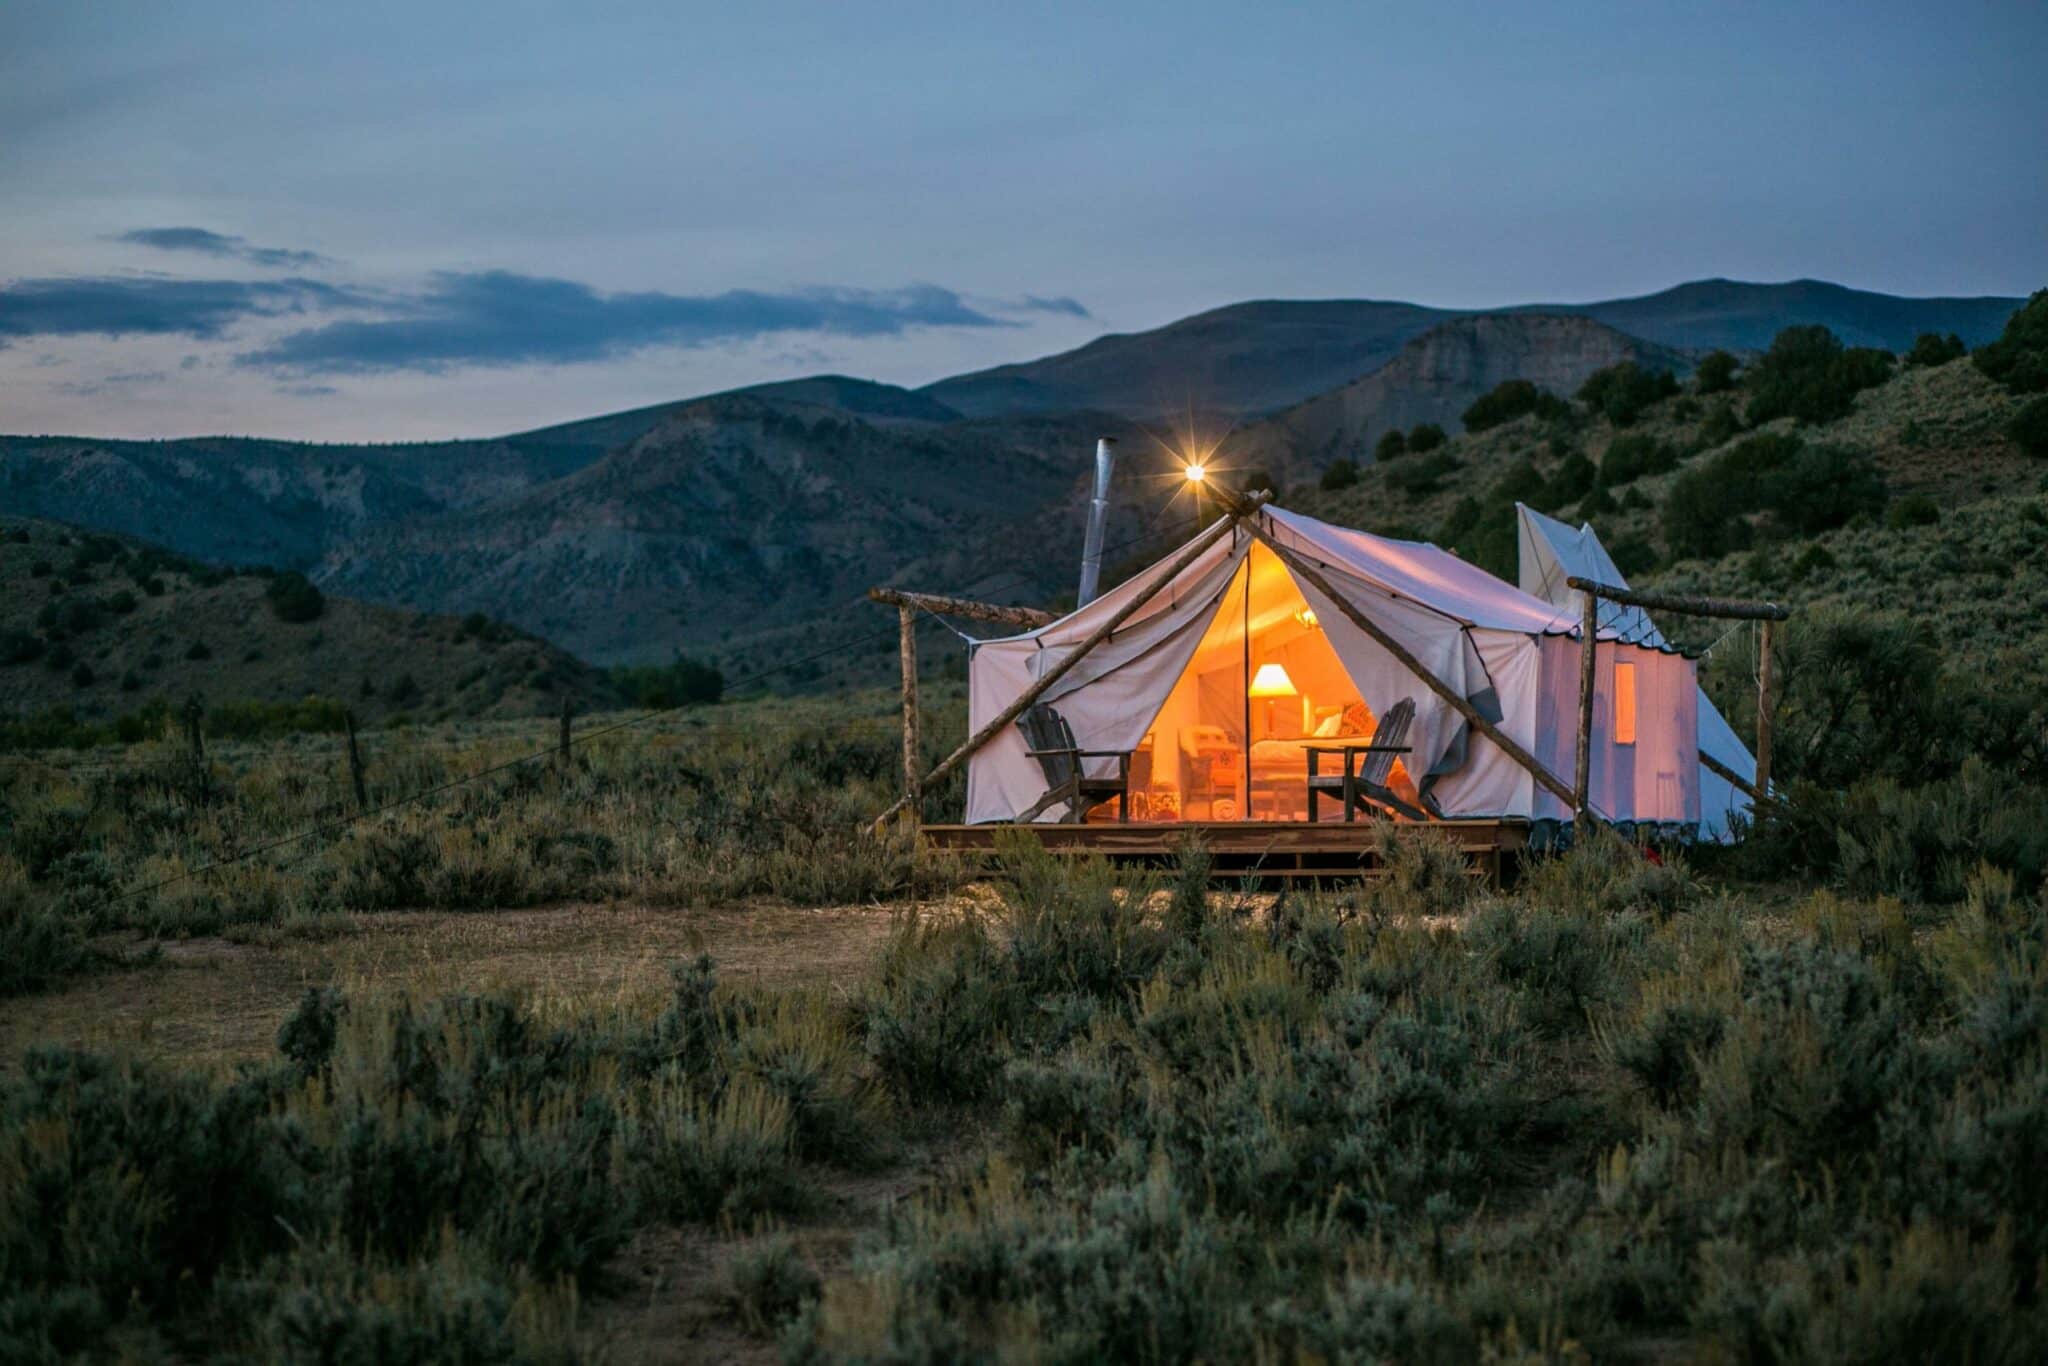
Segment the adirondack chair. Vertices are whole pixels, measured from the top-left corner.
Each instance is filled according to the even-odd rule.
[[[1319,797],[1336,794],[1342,802],[1345,822],[1354,822],[1360,809],[1392,812],[1413,820],[1429,820],[1429,815],[1390,790],[1387,785],[1396,756],[1411,752],[1405,741],[1415,715],[1414,699],[1404,697],[1380,716],[1370,739],[1362,742],[1344,739],[1305,742],[1308,754],[1308,820],[1316,820]],[[1322,773],[1318,764],[1322,753],[1340,754],[1343,764],[1341,773]]]
[[[1127,751],[1083,750],[1078,747],[1070,724],[1051,705],[1040,703],[1028,708],[1017,724],[1024,734],[1028,753],[1039,762],[1049,788],[1044,796],[1017,817],[1027,823],[1054,805],[1065,803],[1068,808],[1062,823],[1081,823],[1088,810],[1111,799],[1117,800],[1120,824],[1129,820],[1131,754]],[[1116,776],[1093,776],[1086,771],[1085,760],[1114,757],[1117,761]]]

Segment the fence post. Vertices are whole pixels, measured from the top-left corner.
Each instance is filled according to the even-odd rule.
[[[369,805],[366,789],[363,764],[360,754],[352,709],[344,709],[347,758],[354,795],[358,811],[367,810]]]
[[[204,705],[196,694],[189,697],[183,711],[184,727],[191,757],[195,764],[203,764],[205,757],[202,722]]]
[[[1583,600],[1579,710],[1574,780],[1574,820],[1582,820],[1590,809],[1590,764],[1596,681],[1598,610],[1598,598],[1591,590],[1583,590]]]
[[[1759,633],[1758,680],[1758,704],[1755,785],[1759,797],[1768,798],[1772,763],[1773,733],[1772,723],[1775,700],[1774,655],[1776,623],[1769,618],[1762,620]]]
[[[915,643],[916,611],[911,606],[899,606],[899,657],[902,693],[903,761],[906,809],[910,827],[915,831],[921,818],[922,782],[920,775],[920,744],[917,663]]]
[[[571,725],[572,707],[571,700],[566,694],[562,700],[559,722],[558,762],[565,771],[571,764]]]

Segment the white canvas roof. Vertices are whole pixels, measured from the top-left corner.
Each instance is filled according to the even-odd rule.
[[[1497,747],[1319,589],[1294,577],[1280,558],[1240,525],[1193,561],[1043,695],[1070,724],[1081,749],[1128,752],[1168,724],[1161,711],[1187,675],[1212,664],[1243,668],[1210,693],[1207,714],[1182,719],[1236,734],[1250,772],[1262,762],[1260,748],[1236,717],[1254,656],[1306,619],[1341,668],[1337,683],[1318,682],[1319,695],[1340,702],[1334,687],[1380,714],[1404,698],[1416,704],[1404,765],[1443,816],[1568,816],[1563,804]],[[1566,782],[1575,744],[1578,679],[1576,613],[1517,588],[1429,544],[1379,537],[1270,507],[1252,513],[1263,536],[1314,566],[1342,598]],[[1593,807],[1612,819],[1698,820],[1697,763],[1691,757],[1696,683],[1690,660],[1630,643],[1603,629],[1592,785]],[[969,731],[979,730],[1172,566],[1163,561],[1073,613],[1033,632],[972,646]],[[1007,726],[969,760],[968,821],[1014,820],[1045,795],[1046,781],[1016,726]],[[1638,735],[1618,744],[1609,736],[1615,661],[1626,663]],[[1057,806],[1038,819],[1059,819]]]
[[[1589,524],[1576,528],[1518,503],[1519,578],[1523,590],[1566,610],[1578,611],[1578,594],[1566,582],[1575,575],[1621,588],[1629,585]],[[1697,700],[1698,748],[1744,778],[1754,779],[1756,765],[1752,753],[1702,690]],[[1727,840],[1732,816],[1748,816],[1751,800],[1735,786],[1702,764],[1698,778],[1701,803],[1700,833],[1704,839]],[[1665,638],[1644,609],[1603,600],[1598,611],[1601,630],[1653,648],[1668,648]]]

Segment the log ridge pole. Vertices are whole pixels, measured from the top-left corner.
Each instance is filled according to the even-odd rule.
[[[919,774],[920,753],[918,684],[915,634],[917,607],[899,603],[899,652],[902,682],[902,696],[904,789],[909,823],[914,831],[921,818],[922,781]]]
[[[1569,587],[1615,602],[1647,609],[1710,617],[1772,621],[1786,621],[1792,613],[1775,603],[1651,593],[1609,585],[1579,576],[1570,576],[1566,582]]]
[[[1142,590],[1116,610],[998,714],[924,775],[921,786],[928,788],[945,777],[1009,725],[1101,643],[1213,545],[1266,502],[1267,495],[1263,492],[1234,501],[1226,516],[1182,548],[1181,552]],[[908,793],[875,819],[873,827],[878,831],[909,804]]]
[[[1574,780],[1575,796],[1572,808],[1576,817],[1584,817],[1590,810],[1590,767],[1596,683],[1598,612],[1599,597],[1593,591],[1581,590],[1583,602],[1580,656],[1580,690]]]
[[[1028,630],[1045,625],[1056,619],[1054,614],[1034,608],[985,603],[943,595],[880,587],[868,589],[869,600],[908,609],[920,609],[938,614],[992,622]]]
[[[1572,789],[1543,765],[1541,761],[1484,716],[1469,701],[1429,671],[1419,659],[1348,601],[1316,568],[1294,552],[1273,542],[1254,522],[1249,526],[1253,536],[1267,546],[1293,573],[1329,597],[1348,620],[1382,646],[1471,725],[1532,774],[1538,783],[1573,809],[1576,798]]]

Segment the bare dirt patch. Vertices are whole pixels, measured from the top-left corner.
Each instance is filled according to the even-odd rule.
[[[325,942],[284,941],[267,945],[203,938],[119,947],[124,954],[156,952],[146,966],[78,979],[61,991],[0,1003],[0,1070],[17,1067],[23,1050],[40,1043],[105,1048],[172,1064],[222,1067],[269,1053],[278,1027],[308,986],[333,985],[354,996],[394,990],[429,996],[456,991],[507,990],[584,1007],[634,1003],[664,991],[670,964],[702,952],[712,954],[725,981],[849,990],[871,967],[899,915],[944,913],[943,906],[890,905],[814,908],[762,903],[730,908],[682,910],[599,904],[484,912],[397,912],[351,917],[354,932]]]

